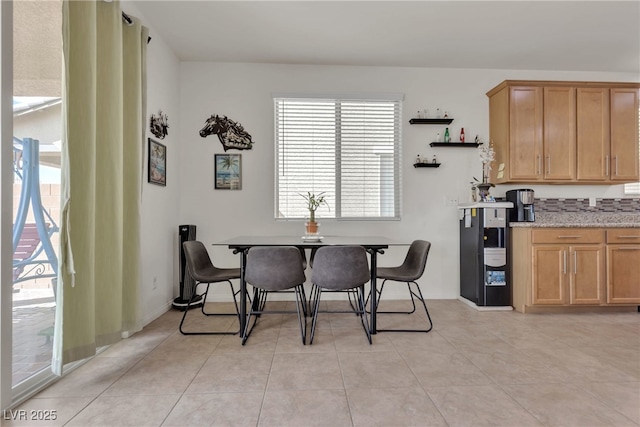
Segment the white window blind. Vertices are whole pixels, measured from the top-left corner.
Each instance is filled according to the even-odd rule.
[[[323,192],[329,206],[321,206],[316,213],[319,218],[379,219],[396,219],[400,217],[400,154],[401,100],[395,100],[280,98],[276,96],[274,100],[275,116],[276,164],[276,218],[304,218],[309,215],[302,194]]]

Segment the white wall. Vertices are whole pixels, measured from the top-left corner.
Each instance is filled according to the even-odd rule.
[[[197,239],[209,244],[239,235],[302,234],[302,222],[274,221],[274,157],[272,92],[325,93],[362,93],[401,92],[405,94],[403,125],[403,200],[401,221],[322,221],[322,234],[380,235],[406,242],[419,238],[431,241],[433,245],[425,274],[420,282],[427,298],[456,298],[459,294],[458,225],[457,209],[444,204],[445,197],[454,196],[462,202],[469,201],[470,181],[481,174],[481,165],[475,149],[429,147],[437,132],[444,132],[444,126],[409,125],[408,121],[418,109],[446,110],[454,120],[450,127],[453,140],[457,139],[461,127],[465,128],[467,140],[472,140],[477,133],[483,141],[488,139],[488,100],[486,92],[505,79],[639,81],[635,75],[604,73],[437,69],[374,67],[314,66],[184,62],[180,66],[180,132],[178,136],[181,152],[179,212],[180,223],[197,224]],[[211,114],[225,115],[243,125],[255,142],[252,150],[230,152],[242,154],[242,191],[213,190],[213,154],[225,152],[216,137],[201,138],[198,132]],[[537,197],[622,197],[622,186],[556,186],[533,186]],[[239,259],[225,247],[211,247],[210,252],[218,266],[236,266]],[[412,165],[417,154],[431,158],[435,153],[443,165],[436,169],[414,169]],[[407,247],[391,248],[380,260],[381,266],[400,263]],[[499,186],[492,193],[502,197],[510,186]]]
[[[450,128],[453,139],[457,138],[460,127],[464,127],[468,141],[478,134],[482,140],[488,139],[488,102],[485,93],[504,79],[638,81],[638,76],[628,74],[493,70],[424,69],[414,68],[271,65],[193,62],[181,62],[151,27],[152,40],[148,47],[148,90],[147,119],[160,109],[168,115],[170,128],[167,138],[161,142],[167,146],[167,187],[159,187],[146,182],[146,145],[145,150],[145,175],[142,192],[142,283],[143,319],[146,324],[167,310],[178,291],[178,248],[177,225],[197,224],[197,238],[208,245],[237,235],[302,234],[303,224],[298,221],[274,221],[274,161],[272,92],[326,93],[360,93],[401,92],[405,94],[403,128],[403,200],[401,221],[322,221],[322,233],[355,235],[376,234],[407,242],[420,237],[433,243],[426,272],[421,281],[427,298],[456,298],[459,293],[458,228],[457,209],[444,204],[445,197],[454,197],[463,202],[469,199],[469,182],[482,171],[475,149],[430,148],[428,144],[445,126],[409,125],[408,121],[418,109],[445,110],[455,119]],[[252,150],[230,152],[242,154],[243,187],[241,191],[213,190],[214,154],[224,152],[216,137],[201,138],[198,133],[210,114],[222,114],[242,124],[256,142]],[[622,197],[622,186],[533,186],[537,197]],[[238,266],[238,257],[223,246],[209,246],[215,265]],[[416,169],[411,166],[417,154],[431,158],[435,153],[443,166],[436,169]],[[406,247],[390,248],[380,259],[381,265],[394,265],[402,261]],[[123,10],[146,21],[131,3],[122,1]],[[499,186],[492,193],[500,197],[512,186]],[[229,299],[227,290],[222,288],[216,298]]]
[[[147,324],[170,308],[170,304],[177,292],[177,235],[179,220],[179,204],[181,188],[180,178],[181,156],[180,141],[180,113],[178,101],[180,91],[179,84],[179,61],[162,39],[150,28],[151,41],[147,47],[147,107],[146,122],[147,136],[167,146],[167,187],[158,186],[147,182],[147,165],[148,148],[146,139],[144,143],[144,173],[142,186],[141,227],[141,264],[142,274],[141,295],[143,324]],[[151,114],[157,114],[160,109],[167,115],[169,126],[167,138],[160,140],[149,132],[148,122]],[[132,5],[123,5],[123,10],[134,16],[140,17]]]

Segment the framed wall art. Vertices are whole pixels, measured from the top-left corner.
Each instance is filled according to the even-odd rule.
[[[158,185],[166,186],[166,146],[148,137],[148,182]]]
[[[241,165],[241,154],[215,154],[215,172],[214,181],[215,189],[237,190],[241,190],[242,186]]]

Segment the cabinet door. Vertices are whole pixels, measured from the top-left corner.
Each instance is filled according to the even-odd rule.
[[[576,175],[576,126],[576,97],[575,88],[569,87],[544,87],[543,112],[544,116],[543,163],[544,179],[557,181],[574,180]]]
[[[604,302],[604,252],[603,245],[581,245],[579,246],[573,246],[569,248],[570,281],[569,286],[570,300],[570,304],[600,304]]]
[[[568,261],[567,246],[553,245],[533,245],[533,270],[532,279],[533,285],[532,304],[561,305],[566,304],[566,280],[568,268]]]
[[[577,180],[603,181],[607,180],[610,172],[610,131],[609,88],[577,88],[577,116],[576,120],[577,126]]]
[[[613,181],[638,181],[639,177],[638,118],[638,89],[612,88],[610,93],[611,115],[611,168],[610,179]]]
[[[617,303],[640,304],[640,245],[607,245],[607,303],[613,304]]]
[[[543,92],[541,87],[510,87],[509,129],[510,149],[510,176],[512,180],[542,180],[542,161],[543,149],[542,145],[543,131]]]

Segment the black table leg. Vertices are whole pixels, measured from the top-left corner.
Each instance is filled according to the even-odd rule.
[[[370,319],[370,334],[377,334],[377,326],[376,322],[377,314],[377,270],[377,249],[370,249],[371,263],[371,296]]]
[[[247,288],[245,278],[245,270],[247,254],[247,250],[241,250],[240,253],[241,260],[240,265],[240,270],[241,274],[240,281],[240,321],[239,319],[240,327],[240,333],[239,335],[242,340],[244,338],[246,321],[246,317],[247,309],[246,311]]]

